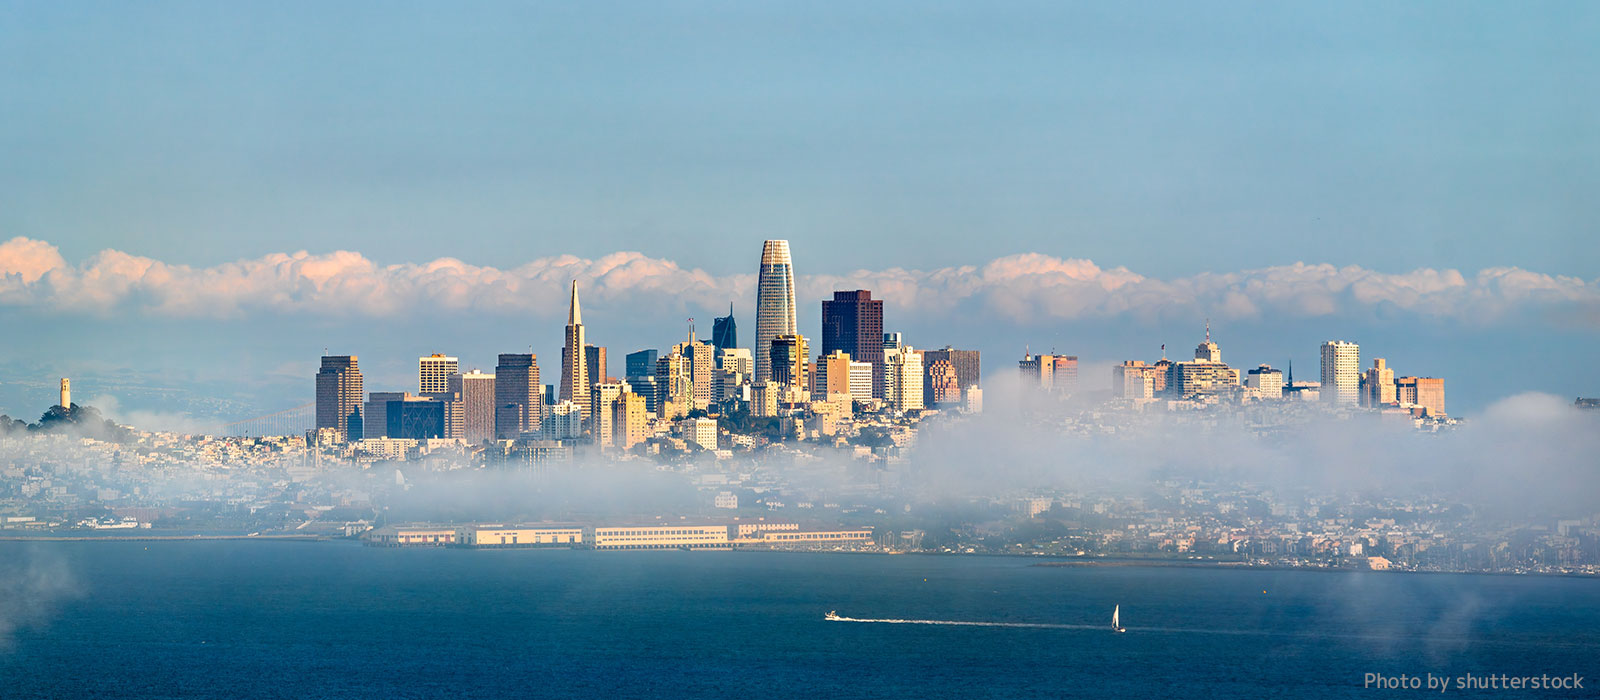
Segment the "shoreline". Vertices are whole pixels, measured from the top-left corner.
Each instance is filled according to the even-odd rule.
[[[192,535],[137,535],[121,536],[111,535],[57,536],[53,535],[33,536],[0,536],[0,542],[109,542],[190,541],[257,540],[292,541],[323,541],[343,538],[333,538],[321,535],[294,535],[286,534],[262,535],[216,535],[194,534]]]
[[[1154,558],[1128,558],[1058,559],[1031,562],[1029,568],[1169,568],[1276,571],[1306,571],[1327,573],[1384,574],[1473,575],[1527,577],[1600,578],[1600,574],[1573,572],[1452,571],[1395,569],[1377,570],[1360,568],[1262,565],[1241,561],[1203,561]],[[346,541],[359,542],[358,538],[300,534],[222,534],[153,535],[94,535],[72,536],[45,535],[35,536],[0,535],[0,542],[203,542],[226,541],[328,542]],[[892,556],[963,557],[988,557],[1014,559],[1042,559],[1041,555],[1028,554],[927,552],[917,551],[885,551],[761,548],[731,547],[722,551],[766,552],[796,554],[812,554],[823,553]],[[503,550],[526,549],[530,550],[553,549],[549,547],[506,548],[489,547],[481,549]],[[416,546],[379,549],[432,549],[453,547]],[[556,547],[576,551],[587,547]],[[454,547],[460,549],[476,549],[468,547]]]

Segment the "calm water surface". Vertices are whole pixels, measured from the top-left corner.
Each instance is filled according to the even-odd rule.
[[[1597,697],[1600,666],[1600,580],[1566,578],[1151,568],[1043,568],[1018,558],[773,553],[403,550],[362,548],[354,543],[234,542],[0,544],[0,613],[23,625],[3,639],[8,620],[0,617],[0,698],[184,698],[707,697],[758,698],[1364,697],[1425,696],[1427,691],[1363,689],[1364,674],[1584,674],[1588,691],[1533,693],[1540,697]],[[1031,623],[1029,627],[827,622],[822,615],[832,609],[853,618]],[[1452,690],[1448,697],[1527,697],[1530,693]],[[1127,634],[1108,632],[1110,611],[1120,603]]]

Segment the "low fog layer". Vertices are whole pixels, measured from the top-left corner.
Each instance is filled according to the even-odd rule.
[[[1168,413],[1154,408],[1142,414],[1102,413],[1043,417],[1023,411],[1012,386],[987,389],[986,412],[947,429],[923,430],[911,461],[919,483],[931,493],[947,497],[1031,488],[1080,489],[1117,485],[1133,489],[1163,479],[1249,482],[1276,489],[1305,489],[1403,498],[1431,493],[1487,508],[1523,515],[1588,514],[1600,509],[1594,494],[1600,493],[1600,412],[1576,409],[1569,398],[1528,392],[1496,401],[1480,415],[1450,431],[1435,434],[1416,431],[1408,421],[1387,419],[1375,413],[1329,415],[1310,407],[1278,428],[1261,428],[1260,420],[1282,418],[1272,406],[1258,407],[1253,414],[1221,414],[1212,422],[1202,414]]]

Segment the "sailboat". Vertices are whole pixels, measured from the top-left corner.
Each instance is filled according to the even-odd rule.
[[[1126,631],[1126,629],[1120,625],[1120,605],[1116,605],[1114,609],[1112,620],[1112,630],[1117,633],[1122,633]]]

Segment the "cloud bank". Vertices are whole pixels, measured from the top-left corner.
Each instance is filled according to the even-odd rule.
[[[504,269],[442,258],[430,262],[381,265],[355,251],[278,253],[206,267],[173,264],[108,248],[75,265],[48,242],[18,237],[0,244],[0,307],[92,315],[133,314],[177,318],[237,318],[259,313],[384,318],[425,310],[553,317],[563,313],[567,282],[577,279],[587,300],[654,313],[718,309],[732,299],[750,308],[755,274],[716,275],[636,252],[617,252],[593,259],[564,255],[542,258]],[[1087,260],[1028,253],[994,259],[982,265],[922,270],[860,270],[843,275],[807,274],[800,260],[797,295],[804,299],[824,299],[835,289],[870,288],[900,315],[936,317],[959,309],[983,311],[1022,325],[1126,317],[1147,320],[1207,315],[1221,319],[1305,318],[1352,314],[1392,314],[1486,324],[1513,318],[1535,318],[1551,325],[1592,327],[1600,323],[1600,280],[1543,274],[1514,267],[1487,268],[1473,273],[1425,268],[1396,274],[1349,266],[1304,263],[1167,279],[1144,276],[1122,267],[1107,269]]]

